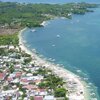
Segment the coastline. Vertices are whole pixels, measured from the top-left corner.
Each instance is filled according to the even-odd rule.
[[[47,21],[43,21],[40,25],[42,25],[44,28],[47,24]]]
[[[62,78],[63,78],[63,79],[66,83],[65,88],[68,89],[68,96],[70,99],[68,100],[71,100],[73,98],[75,100],[88,100],[88,95],[86,94],[88,94],[86,89],[86,85],[84,81],[82,81],[80,77],[75,74],[71,72],[66,69],[65,69],[60,66],[59,65],[59,64],[56,65],[39,57],[34,50],[34,52],[33,52],[26,47],[24,43],[21,34],[22,36],[23,31],[24,31],[28,28],[26,28],[22,29],[19,33],[18,38],[19,36],[19,47],[20,47],[22,51],[24,51],[32,56],[33,62],[34,63],[37,65],[41,66],[45,66],[47,68],[52,70],[53,72],[54,73],[58,76]],[[72,89],[72,86],[75,90],[74,94],[71,89]]]

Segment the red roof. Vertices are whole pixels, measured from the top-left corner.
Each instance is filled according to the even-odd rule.
[[[5,76],[5,73],[0,73],[0,80],[3,80]]]
[[[21,82],[30,82],[26,79],[21,79]]]
[[[22,87],[25,88],[29,90],[31,90],[35,88],[33,85],[27,85]]]
[[[7,78],[7,81],[12,81],[14,79],[12,78]]]
[[[34,100],[43,100],[43,97],[41,96],[36,96],[35,95]]]
[[[19,77],[21,77],[22,73],[21,72],[17,72],[15,76],[18,78]]]
[[[40,92],[45,92],[45,89],[39,89]]]

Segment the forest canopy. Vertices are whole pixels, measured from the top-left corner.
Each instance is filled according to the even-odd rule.
[[[58,17],[62,17],[71,18],[71,15],[74,14],[86,14],[84,13],[94,11],[89,8],[93,8],[98,6],[96,4],[80,3],[70,3],[59,5],[61,4],[26,4],[24,3],[22,4],[14,2],[0,2],[0,27],[8,27],[13,28],[24,27],[28,26],[29,27],[34,27],[41,26],[40,23],[42,23],[44,20],[48,20],[57,16]]]

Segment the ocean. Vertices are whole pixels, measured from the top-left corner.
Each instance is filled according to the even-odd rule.
[[[64,67],[65,68],[71,71],[80,76],[87,82],[90,87],[89,88],[91,94],[91,98],[97,98],[97,100],[100,100],[99,96],[100,94],[100,50],[100,8],[96,8],[94,13],[87,13],[84,15],[73,15],[73,17],[71,20],[67,19],[57,18],[53,20],[48,21],[46,26],[44,27],[39,28],[35,28],[36,31],[34,32],[31,31],[31,29],[27,29],[23,34],[23,38],[26,42],[26,45],[30,50],[35,49],[41,56],[46,58],[50,61],[54,63],[63,65]],[[100,0],[19,0],[19,2],[36,3],[60,3],[75,2],[79,2],[100,3]],[[5,1],[17,1],[18,3],[18,0],[2,0]]]
[[[46,26],[44,27],[39,28],[35,28],[36,31],[34,32],[30,31],[33,29],[27,29],[23,34],[23,39],[26,40],[28,48],[32,50],[33,49],[35,48],[37,52],[43,56],[44,57],[51,61],[53,59],[54,61],[52,62],[57,64],[57,63],[62,65],[67,69],[82,77],[90,86],[90,90],[93,98],[97,97],[98,93],[99,93],[100,96],[100,76],[99,78],[100,72],[100,27],[99,29],[100,23],[99,17],[100,15],[100,8],[96,8],[94,13],[88,13],[84,15],[73,15],[73,16],[72,20],[59,18],[52,20],[48,21]],[[95,94],[92,93],[94,92]]]

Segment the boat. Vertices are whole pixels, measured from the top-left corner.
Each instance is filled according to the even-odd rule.
[[[55,47],[54,43],[52,46]]]
[[[80,71],[82,70],[77,70],[78,73],[82,72]]]
[[[60,36],[61,35],[57,35],[58,39]]]
[[[37,30],[33,29],[32,28],[31,32],[35,32]]]

